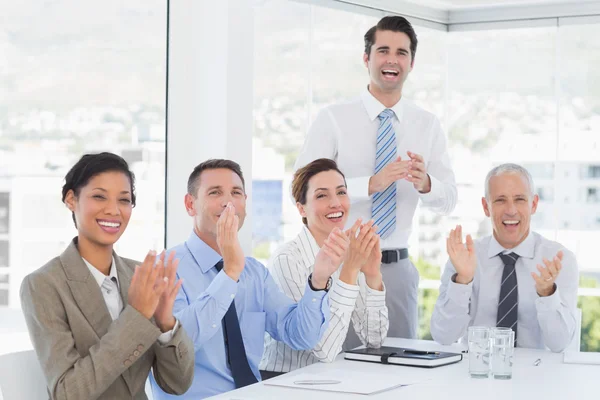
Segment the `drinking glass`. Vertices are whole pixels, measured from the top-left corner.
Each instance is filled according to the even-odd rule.
[[[496,379],[502,379],[504,380],[512,378],[512,370],[514,350],[514,342],[515,338],[513,329],[507,328],[494,328],[491,332],[491,370],[492,376]]]
[[[469,367],[469,373],[472,378],[487,378],[489,375],[490,343],[490,329],[486,327],[473,326],[468,328]]]

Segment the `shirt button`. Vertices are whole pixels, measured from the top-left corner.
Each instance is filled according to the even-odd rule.
[[[314,298],[313,297],[312,302],[316,302],[316,299]]]
[[[231,294],[230,296],[232,300],[233,299],[235,298],[235,294]]]
[[[213,323],[212,328],[216,328],[216,324],[214,324]]]

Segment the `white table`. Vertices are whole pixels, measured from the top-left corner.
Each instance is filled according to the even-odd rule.
[[[563,354],[557,354],[547,351],[516,348],[513,367],[513,379],[504,381],[491,378],[485,379],[473,379],[468,376],[468,353],[460,363],[430,369],[370,363],[344,360],[342,354],[332,363],[317,363],[290,373],[295,375],[299,372],[323,372],[324,377],[329,370],[358,371],[396,376],[403,374],[415,375],[430,379],[427,382],[399,388],[378,394],[369,396],[270,386],[259,383],[210,398],[226,400],[285,400],[308,399],[312,400],[365,399],[403,399],[518,400],[549,400],[553,399],[562,400],[600,399],[598,384],[600,380],[600,366],[563,364]],[[423,350],[434,350],[460,352],[460,345],[444,346],[428,341],[388,338],[384,344],[389,346],[408,347]],[[533,362],[539,358],[543,360],[539,366],[533,366]]]

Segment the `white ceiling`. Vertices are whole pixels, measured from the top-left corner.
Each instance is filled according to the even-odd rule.
[[[531,6],[556,5],[558,4],[576,6],[582,3],[598,3],[598,1],[584,0],[407,0],[406,2],[442,10],[452,10],[470,8],[493,7],[520,6]]]
[[[372,9],[407,16],[431,23],[435,27],[443,29],[470,29],[466,25],[471,23],[471,28],[478,28],[476,24],[485,23],[510,23],[515,20],[518,25],[529,26],[547,23],[556,25],[558,18],[597,18],[600,14],[600,0],[295,0],[320,4],[325,3],[350,4],[362,6]]]

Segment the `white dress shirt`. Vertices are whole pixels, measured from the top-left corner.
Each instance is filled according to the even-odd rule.
[[[379,124],[378,116],[386,107],[377,100],[366,88],[358,99],[348,102],[328,106],[319,113],[309,130],[303,147],[296,161],[295,170],[319,158],[334,159],[346,177],[352,205],[348,221],[354,221],[360,216],[366,221],[371,219],[372,197],[368,195],[369,179],[375,172],[376,141]],[[408,180],[397,181],[396,227],[393,233],[382,241],[382,249],[406,248],[411,231],[412,221],[419,198],[424,205],[441,214],[447,215],[455,208],[457,197],[456,185],[447,150],[446,138],[442,130],[439,120],[432,114],[418,107],[402,97],[399,102],[391,108],[395,114],[393,125],[395,131],[397,144],[397,154],[404,160],[408,160],[407,150],[423,156],[431,182],[431,192],[424,194],[419,193]]]
[[[382,292],[368,287],[364,274],[360,271],[357,285],[346,284],[339,279],[341,267],[333,275],[333,284],[329,291],[330,311],[329,325],[316,347],[307,351],[295,351],[282,342],[275,341],[267,334],[265,338],[265,351],[260,366],[263,371],[288,372],[320,361],[331,362],[340,353],[351,319],[355,330],[363,344],[369,347],[380,347],[387,334],[389,325],[387,308],[385,302],[385,286]],[[269,263],[268,268],[277,284],[286,295],[297,302],[302,298],[308,276],[313,272],[315,260],[320,248],[305,225],[300,234],[293,240],[283,245],[277,250]]]
[[[113,321],[117,319],[124,308],[122,299],[120,292],[118,276],[114,258],[113,258],[108,277],[101,272],[90,263],[86,259],[82,258],[94,278],[99,286],[109,312]],[[163,333],[158,338],[159,343],[163,345],[169,342],[177,331],[179,323],[176,319],[175,327],[171,330]]]
[[[503,248],[492,235],[475,241],[477,265],[473,281],[466,285],[453,282],[451,278],[456,272],[452,263],[448,260],[442,277],[439,296],[431,320],[431,332],[434,339],[443,344],[449,344],[461,338],[464,343],[468,326],[482,326],[495,327],[496,323],[501,281],[504,265],[498,254],[502,253],[507,254],[513,252],[519,255],[515,267],[518,284],[518,293],[517,346],[531,348],[548,348],[555,352],[563,351],[572,341],[576,327],[575,315],[579,275],[577,263],[574,254],[556,242],[545,239],[537,233],[531,232],[519,246],[509,250]],[[552,260],[559,250],[563,250],[562,268],[555,282],[556,288],[554,294],[541,298],[537,293],[531,272],[539,273],[535,265],[545,266],[541,258]]]

